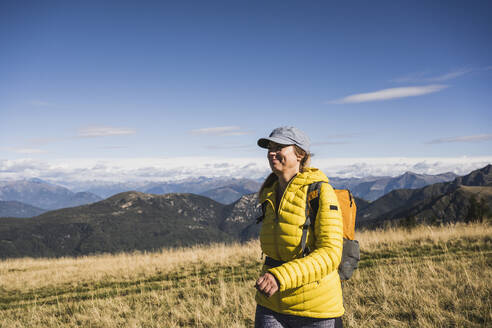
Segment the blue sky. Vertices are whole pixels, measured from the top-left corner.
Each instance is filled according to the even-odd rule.
[[[348,1],[344,2],[316,1],[19,1],[2,0],[0,4],[0,178],[41,176],[54,178],[70,172],[81,175],[74,168],[91,170],[102,164],[105,168],[95,179],[116,171],[152,169],[159,173],[168,166],[186,167],[189,177],[200,169],[201,175],[264,174],[267,169],[264,152],[256,146],[256,140],[280,125],[294,125],[306,131],[312,139],[315,166],[328,169],[331,162],[340,164],[331,174],[397,174],[409,169],[426,173],[450,170],[460,173],[492,161],[492,41],[492,3],[488,1]],[[243,170],[248,165],[256,167],[253,171]]]

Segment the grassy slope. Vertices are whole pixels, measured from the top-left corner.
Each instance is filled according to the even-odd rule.
[[[252,327],[255,307],[253,285],[261,266],[259,245],[256,241],[245,245],[198,247],[153,253],[141,253],[43,260],[26,258],[0,261],[0,327]],[[359,269],[351,280],[345,283],[344,288],[346,312],[344,322],[346,327],[483,327],[492,325],[492,245],[492,228],[488,225],[467,225],[458,224],[438,228],[420,227],[410,230],[365,231],[357,236],[362,246],[362,258]]]

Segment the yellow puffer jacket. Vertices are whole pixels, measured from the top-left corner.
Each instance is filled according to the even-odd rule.
[[[271,258],[282,261],[287,261],[283,265],[273,268],[263,265],[262,274],[268,271],[276,277],[279,283],[279,291],[269,298],[259,292],[255,295],[258,304],[279,313],[318,318],[332,318],[342,316],[344,311],[341,285],[337,269],[341,259],[343,242],[343,228],[342,217],[334,190],[328,183],[322,183],[318,211],[313,232],[310,227],[306,246],[313,252],[302,258],[301,246],[302,226],[306,220],[305,211],[307,192],[309,184],[319,181],[328,182],[328,178],[318,169],[310,168],[294,177],[287,187],[280,201],[277,214],[277,207],[275,203],[277,182],[262,191],[260,195],[260,203],[266,201],[267,205],[260,233],[260,239],[262,251]],[[336,209],[330,209],[330,205],[336,205]]]

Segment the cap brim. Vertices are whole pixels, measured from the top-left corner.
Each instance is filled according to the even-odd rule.
[[[294,144],[291,140],[282,138],[274,137],[269,137],[267,138],[260,138],[257,143],[259,147],[264,148],[268,148],[269,142],[274,142],[278,144],[285,145],[289,145]]]

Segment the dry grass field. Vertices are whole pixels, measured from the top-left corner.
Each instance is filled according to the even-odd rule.
[[[259,243],[251,242],[244,245],[216,245],[147,253],[90,256],[78,258],[44,259],[16,259],[0,261],[0,327],[252,327],[255,307],[253,286],[261,265]],[[492,227],[488,224],[457,224],[439,227],[420,226],[412,229],[391,229],[360,232],[357,236],[361,244],[362,256],[359,268],[352,279],[344,284],[345,327],[492,327]]]

